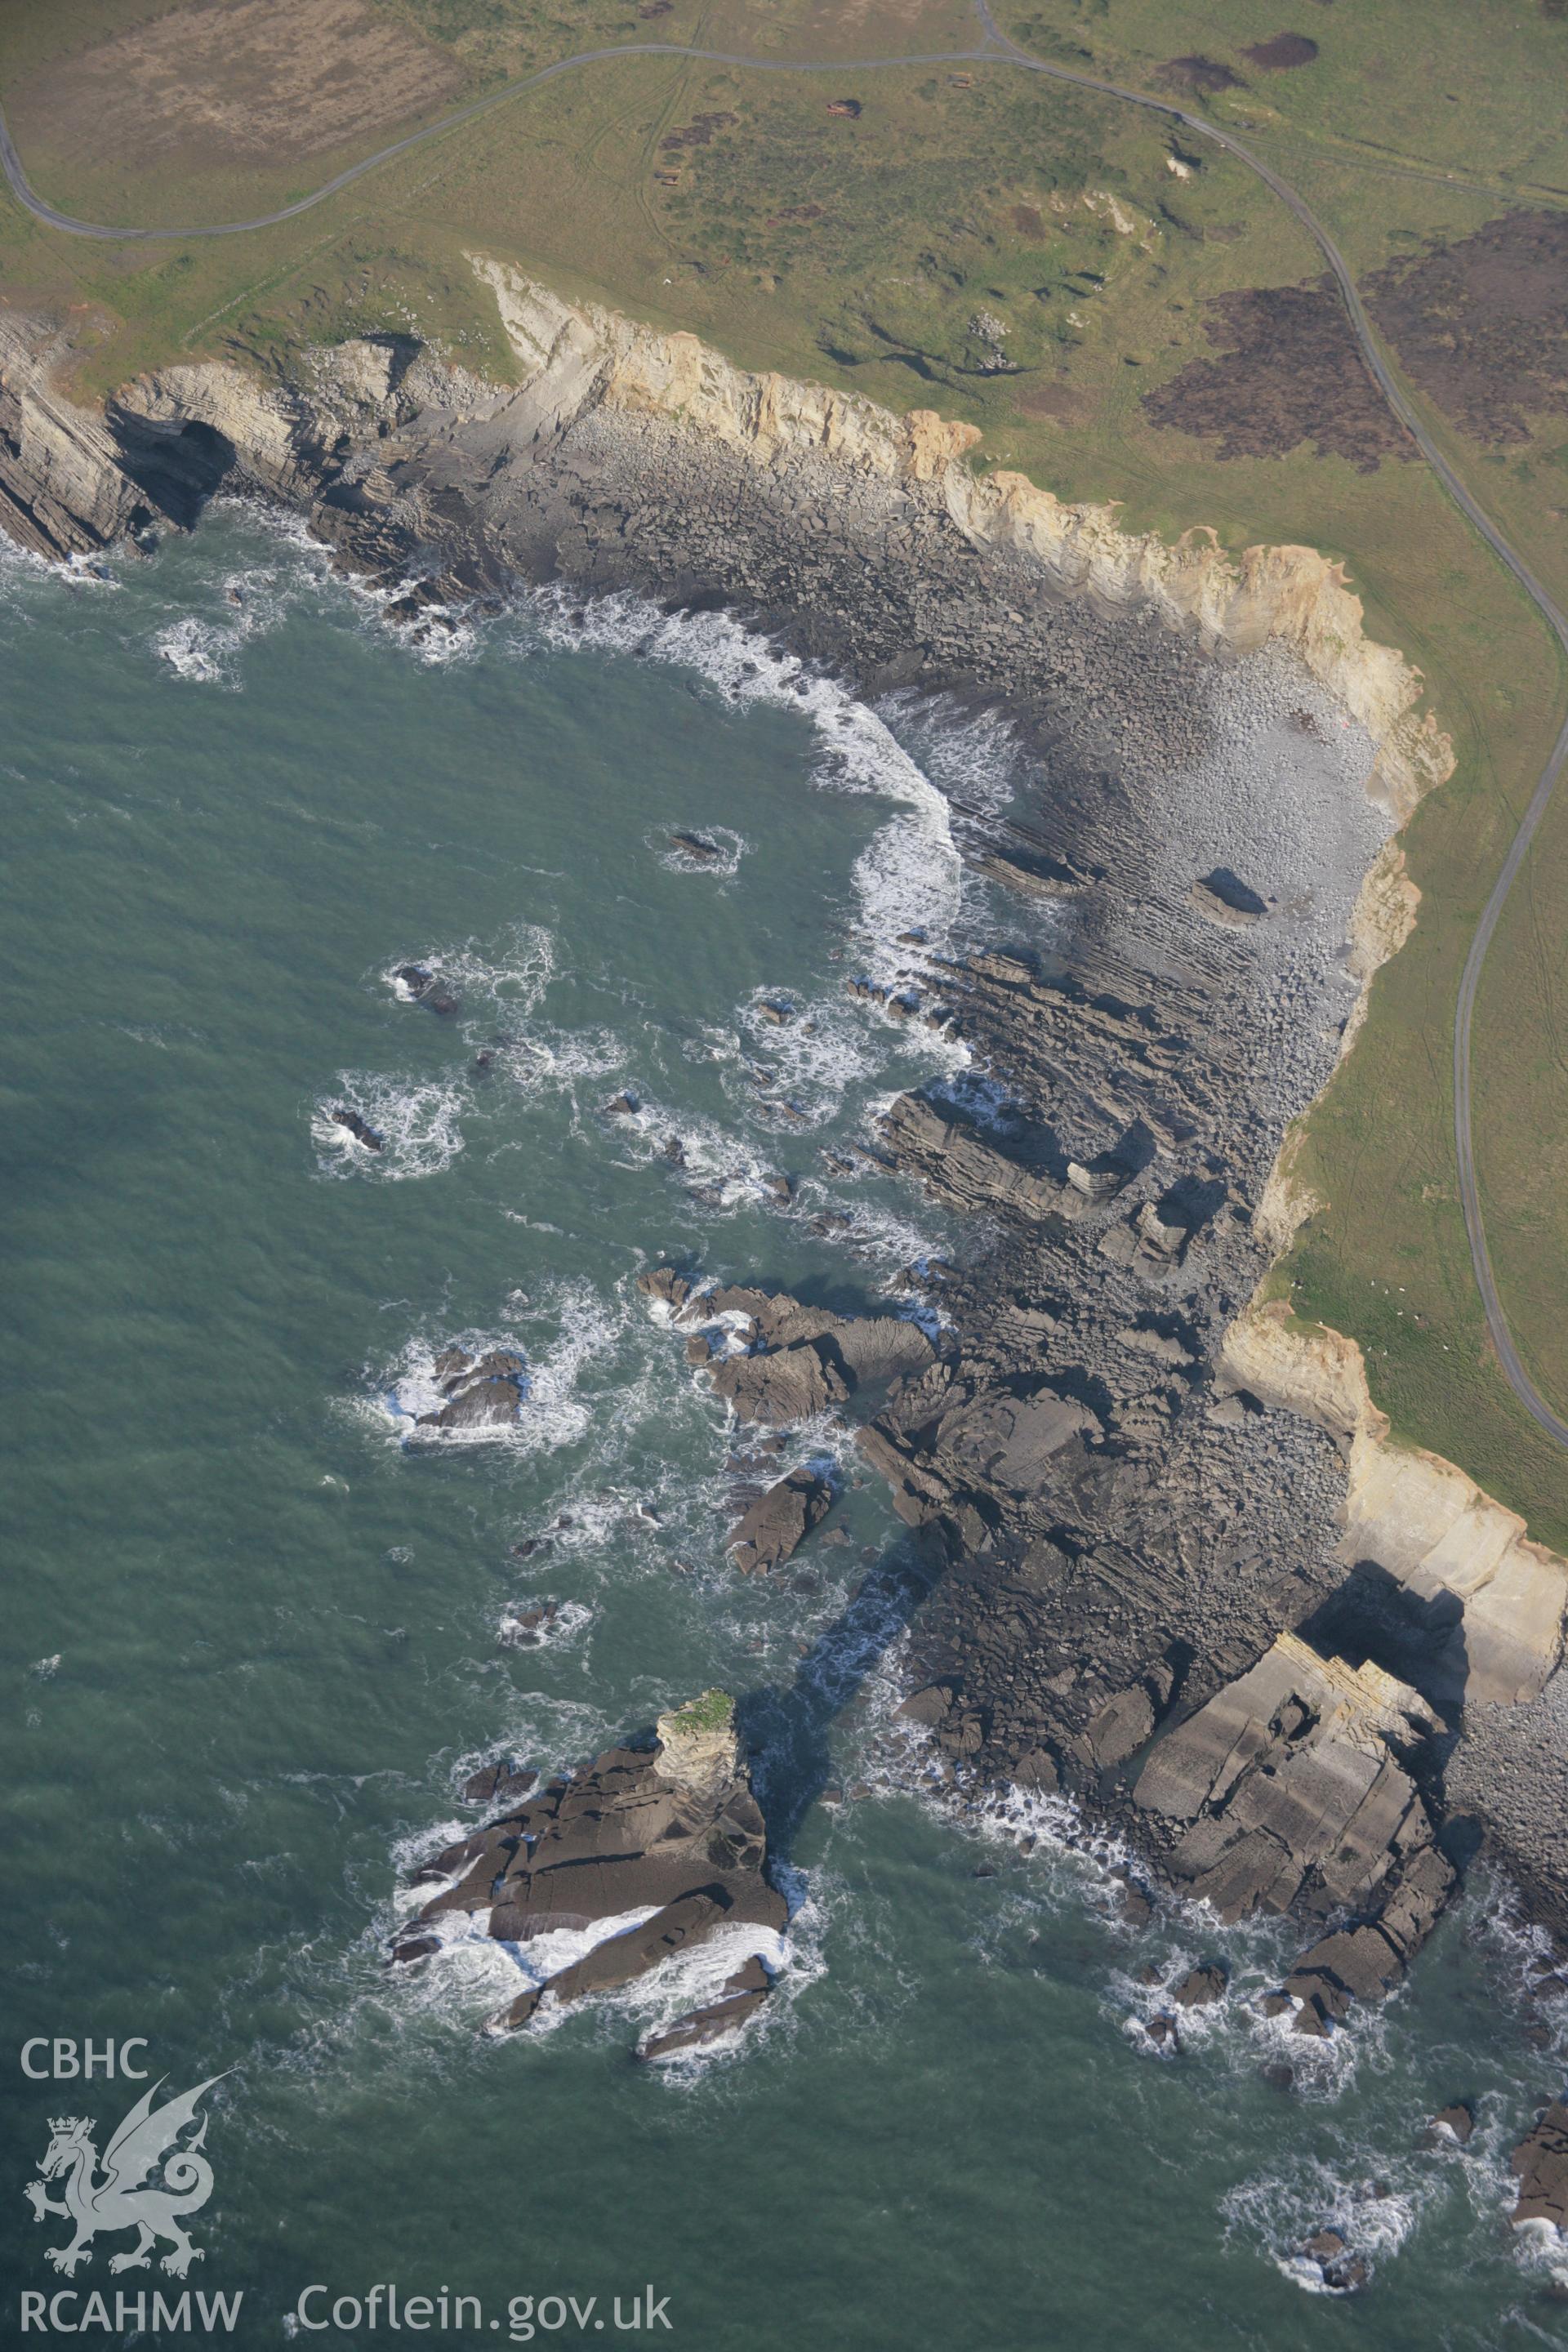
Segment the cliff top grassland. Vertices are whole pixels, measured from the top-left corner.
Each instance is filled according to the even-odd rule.
[[[375,329],[415,332],[492,373],[509,372],[508,345],[465,251],[510,259],[560,289],[706,338],[741,362],[859,390],[899,411],[931,407],[981,428],[975,465],[1016,467],[1066,499],[1117,499],[1128,527],[1316,545],[1344,560],[1374,635],[1418,663],[1459,762],[1404,836],[1421,905],[1414,938],[1379,977],[1362,1037],[1308,1126],[1295,1172],[1321,1202],[1273,1279],[1299,1312],[1357,1338],[1394,1433],[1458,1462],[1552,1544],[1568,1542],[1568,1465],[1516,1404],[1489,1357],[1456,1193],[1449,1079],[1453,998],[1475,921],[1560,719],[1568,683],[1550,634],[1414,457],[1363,373],[1308,236],[1242,165],[1158,119],[997,61],[793,77],[664,57],[586,65],[418,146],[287,224],[235,237],[114,247],[67,236],[0,201],[0,280],[9,301],[68,315],[82,396],[161,361],[217,355],[273,371],[303,345]],[[1568,32],[1561,0],[1306,0],[1291,14],[1254,0],[995,0],[998,23],[1038,56],[1167,96],[1237,131],[1302,193],[1342,246],[1402,374],[1454,463],[1555,594],[1568,598],[1568,142],[1560,107]],[[866,58],[979,46],[966,0],[273,0],[170,9],[147,0],[18,1],[0,17],[0,94],[33,186],[70,213],[110,224],[234,220],[298,199],[364,155],[522,74],[585,48],[660,39],[781,58]],[[1521,1349],[1546,1396],[1568,1408],[1568,1096],[1559,1006],[1568,1003],[1568,798],[1549,814],[1490,953],[1477,1018],[1475,1121],[1492,1253]]]

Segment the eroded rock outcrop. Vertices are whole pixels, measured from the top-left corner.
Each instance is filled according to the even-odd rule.
[[[833,1493],[826,1479],[805,1468],[785,1475],[745,1510],[732,1529],[727,1548],[735,1564],[743,1573],[764,1573],[788,1559],[829,1510]]]
[[[517,1421],[526,1388],[526,1368],[523,1358],[507,1350],[492,1350],[479,1358],[455,1345],[441,1351],[435,1360],[432,1375],[444,1402],[433,1410],[416,1416],[416,1426],[447,1432],[510,1426]]]
[[[935,1361],[935,1348],[914,1322],[894,1316],[849,1317],[805,1305],[787,1294],[739,1286],[698,1286],[671,1268],[660,1267],[638,1275],[637,1286],[644,1296],[671,1309],[677,1327],[706,1340],[705,1360],[714,1389],[742,1421],[775,1426],[801,1423],[857,1396],[878,1397],[890,1383],[919,1373]]]
[[[1511,2218],[1514,2223],[1548,2222],[1560,2231],[1568,2228],[1568,2104],[1558,2100],[1545,2106],[1510,2157],[1510,2168],[1520,2185]]]
[[[423,1959],[438,1949],[437,1924],[454,1912],[486,1916],[489,1936],[510,1944],[645,1913],[518,1997],[495,2022],[510,2030],[525,2024],[546,1998],[558,2004],[625,1986],[680,1954],[735,1929],[784,1930],[788,1908],[766,1875],[766,1831],[750,1781],[730,1698],[714,1690],[659,1718],[652,1747],[609,1748],[572,1776],[558,1779],[424,1865],[420,1879],[450,1881],[428,1901],[394,1950],[394,1959]],[[694,2043],[743,2023],[766,1988],[746,1975],[746,2009],[691,2027]]]
[[[1398,1980],[1440,1912],[1455,1877],[1410,1768],[1440,1727],[1421,1696],[1367,1661],[1355,1668],[1285,1633],[1258,1662],[1156,1745],[1133,1786],[1133,1802],[1152,1822],[1170,1874],[1225,1919],[1237,1919],[1255,1907],[1354,1918],[1303,1953],[1284,1990],[1312,2013],[1303,2030],[1346,2015],[1352,1999],[1378,1999]]]

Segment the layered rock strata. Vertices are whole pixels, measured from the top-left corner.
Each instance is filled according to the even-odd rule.
[[[393,1948],[392,1959],[405,1965],[432,1958],[440,1949],[439,1923],[454,1913],[485,1916],[489,1937],[511,1944],[643,1914],[516,1998],[494,2022],[507,2031],[524,2026],[546,2000],[554,2006],[622,1988],[721,1934],[749,1928],[780,1932],[787,1923],[787,1906],[766,1876],[766,1834],[726,1696],[711,1692],[659,1719],[652,1748],[612,1748],[434,1857],[416,1874],[424,1882],[445,1881]],[[766,1971],[752,1955],[725,1986],[720,2000],[666,2029],[653,2056],[710,2042],[742,2025],[768,1990]]]

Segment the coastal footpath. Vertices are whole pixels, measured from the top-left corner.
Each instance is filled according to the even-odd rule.
[[[759,1276],[749,1335],[716,1324],[708,1372],[739,1417],[784,1426],[821,1391],[859,1423],[858,1444],[945,1568],[915,1630],[910,1712],[959,1794],[1004,1781],[1068,1792],[1121,1826],[1152,1871],[1238,1917],[1258,1904],[1302,1917],[1309,1946],[1280,1994],[1310,2033],[1395,1983],[1483,1840],[1554,1930],[1568,1930],[1568,1689],[1558,1664],[1568,1570],[1451,1464],[1389,1444],[1352,1345],[1258,1296],[1304,1202],[1289,1183],[1289,1136],[1352,1041],[1373,973],[1416,919],[1394,835],[1452,758],[1406,662],[1364,637],[1360,605],[1338,570],[1310,548],[1224,550],[1202,532],[1173,544],[1120,532],[1111,509],[1067,506],[1019,476],[972,468],[973,428],[736,368],[703,346],[558,297],[479,255],[515,359],[515,383],[487,383],[407,338],[364,340],[310,353],[284,382],[212,363],[161,369],[88,413],[52,388],[63,346],[47,321],[0,318],[0,520],[37,555],[75,558],[192,521],[216,488],[247,486],[286,502],[405,619],[532,580],[725,608],[868,695],[910,688],[1008,713],[1029,779],[1004,820],[953,807],[954,840],[993,887],[995,936],[982,946],[907,939],[897,982],[853,982],[870,1019],[921,1022],[964,1045],[985,1097],[932,1088],[900,1098],[864,1149],[973,1222],[962,1265],[931,1272],[940,1342],[851,1381],[831,1333],[805,1331]],[[700,1331],[701,1289],[665,1307]]]

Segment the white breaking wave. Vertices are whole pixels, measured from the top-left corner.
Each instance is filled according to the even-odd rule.
[[[369,1181],[394,1181],[429,1177],[444,1171],[465,1147],[458,1118],[465,1099],[461,1088],[453,1082],[412,1083],[377,1073],[340,1071],[335,1088],[318,1102],[310,1121],[321,1173],[331,1178],[362,1177]],[[360,1140],[331,1114],[340,1108],[354,1113],[380,1140],[379,1150]]]
[[[361,1412],[399,1445],[489,1445],[527,1455],[553,1451],[584,1437],[593,1420],[592,1402],[576,1391],[579,1377],[593,1359],[614,1344],[625,1318],[625,1307],[614,1311],[584,1283],[562,1284],[548,1312],[559,1326],[554,1340],[542,1349],[521,1344],[515,1330],[446,1332],[413,1337],[380,1381],[379,1402],[363,1403]],[[435,1373],[436,1358],[450,1346],[464,1349],[475,1360],[495,1350],[523,1358],[519,1411],[512,1421],[458,1429],[419,1426],[420,1415],[437,1413],[446,1401]]]
[[[238,684],[230,667],[247,633],[241,625],[224,626],[190,614],[159,631],[153,639],[155,654],[182,681],[217,684],[237,691]]]
[[[1267,2256],[1286,2278],[1310,2294],[1342,2295],[1350,2290],[1327,2276],[1348,2260],[1364,2264],[1368,2284],[1381,2263],[1398,2254],[1441,2184],[1436,2175],[1404,2154],[1392,2163],[1380,2156],[1369,2161],[1367,2168],[1339,2172],[1317,2158],[1303,2156],[1289,2168],[1257,2174],[1226,2194],[1221,2207],[1226,2238],[1240,2236]],[[1305,2252],[1308,2242],[1325,2231],[1343,2241],[1343,2250],[1324,2260]]]
[[[537,1650],[567,1646],[593,1622],[595,1612],[590,1606],[576,1601],[558,1601],[544,1596],[526,1596],[512,1602],[501,1614],[497,1628],[498,1640],[509,1648]]]
[[[959,911],[963,877],[943,797],[881,717],[837,681],[774,647],[726,613],[671,613],[627,593],[577,606],[558,590],[542,593],[534,607],[546,641],[562,651],[590,647],[634,655],[696,671],[718,698],[737,709],[758,705],[795,709],[814,727],[819,742],[813,780],[823,789],[878,794],[904,803],[856,860],[853,877],[859,901],[860,950],[871,977],[888,985],[908,976],[910,948],[898,935],[920,929],[931,949],[945,944]],[[993,735],[985,730],[977,738],[990,766]]]
[[[525,1019],[540,1003],[554,971],[554,941],[548,928],[521,920],[503,931],[496,947],[487,948],[472,939],[449,947],[397,953],[381,967],[374,978],[405,1003],[416,1004],[418,998],[398,973],[410,966],[427,971],[458,1003],[458,1012],[470,1021],[483,1014],[492,1024]]]

